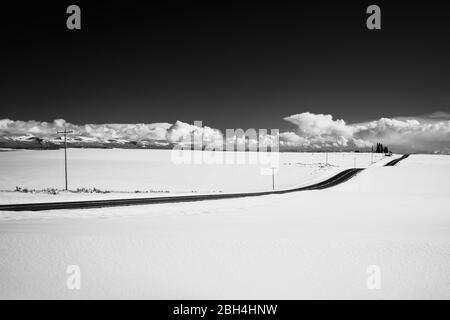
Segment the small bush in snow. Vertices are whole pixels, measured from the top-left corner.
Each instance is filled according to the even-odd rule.
[[[24,188],[17,186],[16,185],[15,192],[27,193],[31,193],[33,194],[40,193],[56,195],[59,194],[59,190],[54,188],[48,188],[39,190],[33,189]]]
[[[77,193],[100,193],[104,194],[107,193],[111,193],[111,191],[101,190],[94,187],[95,188],[78,188],[74,191],[70,191],[72,192]]]

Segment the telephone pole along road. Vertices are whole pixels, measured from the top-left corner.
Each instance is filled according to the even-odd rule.
[[[77,201],[63,202],[34,203],[22,204],[0,205],[0,211],[36,211],[66,209],[81,209],[111,207],[154,204],[159,203],[172,203],[187,202],[225,199],[281,194],[301,191],[314,190],[320,190],[335,186],[348,180],[365,169],[359,168],[345,170],[324,181],[308,186],[284,190],[260,192],[244,193],[218,194],[205,195],[183,196],[144,198],[121,199],[103,200]],[[403,155],[403,156],[388,163],[384,166],[394,166],[400,161],[407,158],[410,155]]]

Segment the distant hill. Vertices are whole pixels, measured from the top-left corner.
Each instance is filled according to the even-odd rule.
[[[164,141],[152,140],[130,141],[119,139],[109,139],[105,140],[78,136],[67,137],[67,145],[71,148],[105,148],[109,149],[112,148],[135,149],[172,149],[174,144]],[[64,147],[64,137],[48,138],[41,138],[31,135],[27,135],[25,136],[0,137],[0,148],[23,149],[59,149]]]

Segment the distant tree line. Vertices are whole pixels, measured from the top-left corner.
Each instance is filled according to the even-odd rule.
[[[377,143],[376,147],[376,151],[374,152],[379,153],[389,153],[389,150],[387,146],[383,146],[383,144],[381,143]]]

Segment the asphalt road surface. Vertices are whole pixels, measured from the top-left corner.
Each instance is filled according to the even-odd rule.
[[[386,164],[385,166],[394,166],[399,162],[402,160],[406,159],[409,155],[410,154],[406,154],[399,158],[391,161]]]
[[[345,170],[326,180],[309,186],[284,190],[261,192],[223,194],[201,195],[179,196],[165,197],[143,198],[122,199],[100,200],[81,201],[59,202],[36,203],[0,205],[0,211],[38,211],[64,209],[83,209],[121,206],[144,205],[159,203],[173,203],[223,199],[249,197],[278,194],[310,190],[320,190],[335,186],[348,180],[364,169],[359,168]],[[390,162],[384,166],[393,166],[409,156],[405,155]]]

